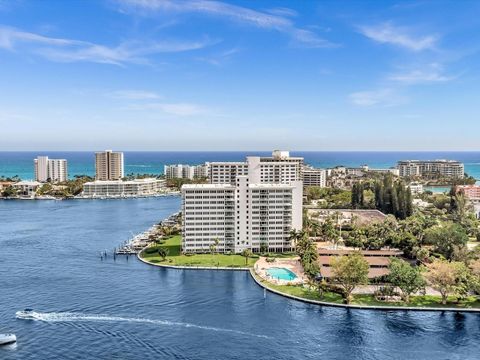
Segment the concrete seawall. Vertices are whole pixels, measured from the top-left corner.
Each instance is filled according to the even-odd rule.
[[[371,310],[390,311],[431,311],[441,312],[445,311],[452,312],[461,312],[480,313],[480,308],[446,308],[424,307],[391,306],[387,305],[383,306],[359,305],[351,304],[341,304],[308,299],[303,298],[293,295],[287,294],[272,288],[266,285],[259,281],[254,273],[253,269],[250,269],[250,273],[254,281],[261,287],[275,294],[306,303],[324,306],[337,307],[353,309]]]

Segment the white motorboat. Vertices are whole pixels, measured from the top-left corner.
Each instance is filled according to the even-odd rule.
[[[21,311],[17,311],[16,314],[16,318],[19,319],[31,320],[35,320],[37,319],[36,314],[33,310],[33,309],[28,308],[26,309]]]
[[[11,334],[0,334],[0,346],[3,345],[11,344],[16,342],[16,336],[17,335],[9,333]]]

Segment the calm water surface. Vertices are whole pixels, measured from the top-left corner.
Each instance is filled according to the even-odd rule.
[[[94,201],[0,201],[0,330],[16,332],[18,345],[0,348],[0,359],[303,359],[480,359],[480,316],[472,314],[353,311],[303,304],[270,294],[264,299],[262,290],[243,272],[188,271],[160,269],[142,264],[133,258],[101,261],[96,254],[103,249],[111,249],[135,233],[139,232],[178,209],[180,198],[167,198]],[[42,314],[43,321],[30,321],[15,319],[15,311],[31,306]]]

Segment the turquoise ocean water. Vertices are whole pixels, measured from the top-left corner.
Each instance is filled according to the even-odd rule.
[[[291,151],[291,156],[303,156],[308,164],[318,167],[332,167],[337,165],[352,166],[358,166],[366,164],[373,168],[387,168],[395,165],[397,161],[408,159],[450,159],[462,161],[465,165],[465,172],[480,180],[480,152],[303,152]],[[187,164],[199,164],[208,161],[237,161],[242,160],[248,155],[268,155],[270,152],[254,151],[247,152],[125,152],[125,173],[139,173],[162,174],[164,165],[180,163]],[[39,155],[47,155],[52,158],[64,158],[68,160],[69,177],[83,174],[94,175],[94,152],[49,152],[39,151],[37,152],[0,152],[0,176],[11,177],[17,175],[24,179],[33,179],[33,159]]]

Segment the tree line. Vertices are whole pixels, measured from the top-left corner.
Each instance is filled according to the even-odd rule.
[[[413,214],[413,201],[412,194],[409,187],[408,188],[402,180],[394,180],[392,174],[387,174],[381,180],[376,180],[373,184],[369,182],[368,183],[360,182],[353,184],[351,194],[351,207],[354,209],[361,209],[370,208],[372,204],[365,202],[365,190],[373,190],[374,194],[374,207],[386,214],[392,214],[397,218],[404,219]]]

